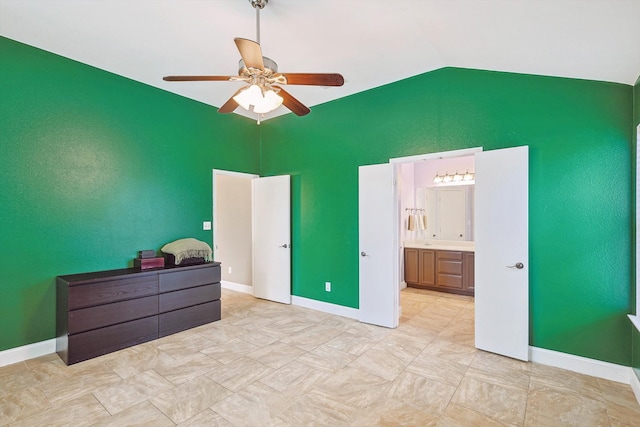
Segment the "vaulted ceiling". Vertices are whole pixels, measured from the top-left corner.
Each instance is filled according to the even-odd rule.
[[[319,87],[289,86],[289,92],[309,107],[436,69],[449,66],[585,79],[634,84],[640,73],[640,0],[271,0],[261,14],[261,43],[264,55],[276,60],[280,72],[340,72],[346,78],[344,87]],[[248,0],[0,0],[0,35],[217,107],[221,106],[242,84],[237,82],[164,82],[164,75],[237,75],[239,55],[233,37],[256,38],[256,13]],[[283,106],[266,117],[289,113]]]

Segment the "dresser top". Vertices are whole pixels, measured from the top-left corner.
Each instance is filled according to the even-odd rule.
[[[110,270],[82,273],[57,276],[58,279],[68,283],[79,284],[85,284],[100,281],[109,278],[114,278],[122,276],[130,276],[135,275],[141,277],[162,274],[179,271],[182,271],[220,266],[220,262],[214,261],[201,264],[197,264],[181,266],[167,266],[144,270],[137,268],[131,268]]]

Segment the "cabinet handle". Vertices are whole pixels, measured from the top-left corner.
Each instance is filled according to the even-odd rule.
[[[523,263],[519,262],[517,263],[516,264],[511,266],[507,266],[507,268],[510,268],[523,269],[524,267]]]
[[[281,245],[278,247],[283,248],[287,248],[290,246],[286,244],[282,244],[284,245]]]
[[[369,256],[368,255],[366,252],[362,251],[360,255],[363,257]]]

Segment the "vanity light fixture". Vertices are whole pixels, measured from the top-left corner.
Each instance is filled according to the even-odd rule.
[[[465,174],[461,174],[456,171],[456,173],[452,175],[448,174],[448,172],[443,175],[436,174],[433,180],[434,184],[443,184],[459,183],[463,184],[468,183],[472,183],[475,179],[475,173],[467,170]]]

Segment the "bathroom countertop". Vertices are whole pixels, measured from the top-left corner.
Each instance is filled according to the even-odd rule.
[[[471,252],[475,252],[475,242],[469,241],[454,241],[423,240],[419,241],[404,241],[404,247],[407,248],[426,249],[441,250],[460,251]]]

